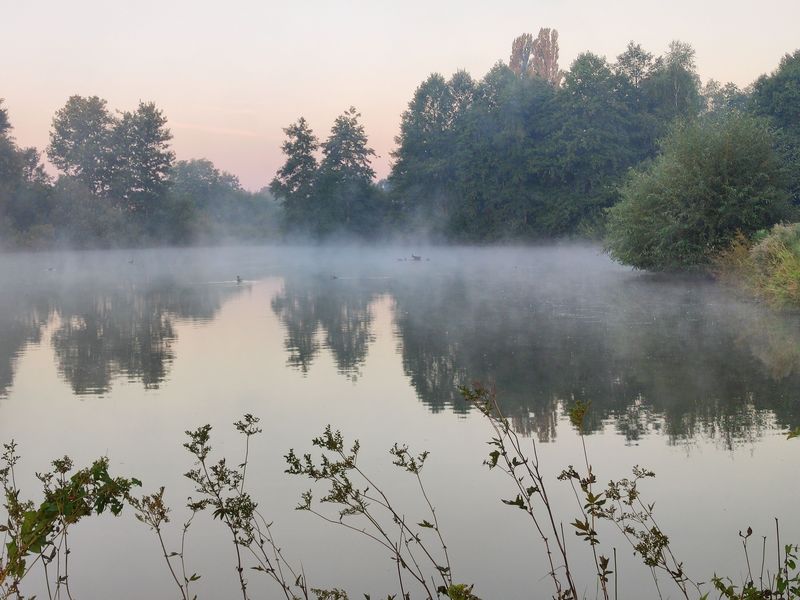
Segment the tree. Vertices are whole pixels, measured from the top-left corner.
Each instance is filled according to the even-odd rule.
[[[318,140],[304,118],[300,117],[297,122],[283,129],[287,139],[283,143],[281,147],[283,153],[286,157],[286,161],[271,182],[269,188],[274,195],[281,201],[285,212],[285,219],[288,226],[294,228],[300,226],[309,209],[318,168],[318,164],[315,154],[319,147]]]
[[[737,232],[749,234],[772,225],[788,214],[790,208],[781,161],[774,149],[775,136],[764,120],[734,112],[719,119],[678,123],[662,143],[662,152],[651,165],[633,172],[622,189],[622,200],[609,211],[607,249],[614,259],[637,268],[656,270],[680,269],[706,265],[714,255],[728,246]]]
[[[178,243],[218,241],[222,239],[249,240],[262,240],[277,233],[277,204],[268,192],[252,193],[243,189],[237,177],[216,167],[212,162],[206,159],[194,159],[175,163],[170,173],[170,190],[156,221],[162,229],[159,233],[159,238]]]
[[[653,55],[642,48],[641,45],[630,41],[627,46],[625,52],[617,56],[617,61],[614,67],[615,72],[634,88],[639,88],[645,80],[651,75],[653,68]]]
[[[792,135],[800,139],[800,49],[791,54],[786,54],[782,59],[777,69],[771,75],[763,75],[755,82],[752,97],[752,108],[755,113],[771,118],[776,126],[790,131]]]
[[[0,98],[0,232],[22,245],[26,244],[30,241],[31,231],[39,230],[37,235],[48,236],[43,227],[50,213],[50,179],[47,175],[42,164],[40,155],[35,148],[19,148],[11,134],[12,127],[7,111],[3,106]]]
[[[749,99],[749,95],[746,91],[740,90],[736,84],[729,82],[724,85],[714,79],[710,79],[702,89],[702,96],[705,114],[714,116],[736,110],[741,111],[746,110]]]
[[[7,186],[18,178],[20,169],[19,169],[17,149],[13,139],[10,133],[12,129],[7,110],[2,105],[4,100],[0,97],[0,186]]]
[[[777,69],[771,75],[763,75],[754,83],[750,109],[756,114],[766,116],[780,131],[779,141],[780,151],[786,162],[790,178],[790,191],[795,205],[800,205],[800,49],[791,54],[786,54],[782,59]]]
[[[439,73],[433,73],[416,90],[401,118],[400,134],[394,139],[398,147],[392,154],[394,161],[391,182],[407,216],[428,219],[432,213],[446,213],[449,193],[452,185],[450,163],[452,148],[451,132],[457,112],[464,111],[471,101],[471,77],[468,81],[462,76],[452,79],[456,87],[451,86]]]
[[[523,33],[512,41],[512,50],[509,62],[509,68],[519,77],[529,77],[532,69],[533,39],[532,33]]]
[[[7,109],[2,106],[5,99],[0,98],[0,137],[6,137],[11,128],[10,122]]]
[[[558,33],[556,29],[542,28],[533,44],[533,62],[532,66],[534,75],[540,77],[556,87],[560,85],[563,78],[563,74],[559,69],[558,60],[559,56]]]
[[[678,41],[672,41],[667,53],[655,61],[651,75],[646,81],[646,88],[651,104],[651,108],[663,122],[667,123],[677,117],[694,117],[699,113],[702,103],[700,93],[700,81],[696,72],[695,59],[695,52],[691,45]]]
[[[371,158],[376,152],[368,146],[368,141],[363,125],[359,122],[360,114],[353,106],[334,120],[329,138],[322,144],[323,158],[320,165],[316,194],[317,209],[314,217],[318,233],[324,234],[339,230],[364,234],[373,233],[380,222],[382,209],[376,202],[376,192],[372,184],[375,173],[371,165]]]
[[[536,38],[529,33],[525,33],[514,39],[512,46],[512,51],[509,61],[509,67],[519,78],[530,77],[539,77],[557,87],[561,84],[563,77],[558,65],[559,51],[557,30],[548,28],[541,28]]]
[[[95,195],[102,196],[108,193],[111,186],[112,164],[112,145],[111,141],[114,127],[114,119],[108,110],[106,101],[96,96],[84,97],[75,95],[70,97],[65,105],[56,114],[53,120],[49,146],[46,151],[51,163],[63,173],[80,181]]]
[[[162,111],[157,108],[154,103],[140,102],[136,110],[123,112],[115,124],[112,137],[113,160],[111,192],[114,199],[124,210],[145,219],[155,211],[158,203],[164,199],[169,185],[169,175],[175,156],[169,145],[172,138],[171,131],[166,127],[167,120]]]
[[[632,142],[631,111],[618,93],[617,78],[605,59],[591,53],[582,53],[573,63],[557,96],[556,125],[553,135],[548,140],[548,162],[555,173],[559,184],[553,193],[560,203],[551,208],[552,231],[560,233],[575,231],[580,227],[595,228],[601,219],[603,210],[618,200],[616,184],[624,171],[642,158]]]
[[[368,141],[363,125],[358,120],[362,115],[352,106],[334,121],[329,138],[322,145],[323,160],[320,167],[323,172],[336,175],[343,180],[362,182],[371,182],[375,175],[374,171],[371,166],[371,157],[375,155],[375,151],[367,145]]]

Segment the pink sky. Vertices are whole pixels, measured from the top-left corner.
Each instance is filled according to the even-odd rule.
[[[282,127],[304,115],[321,138],[326,136],[334,117],[352,104],[360,110],[371,144],[379,155],[374,164],[380,178],[386,176],[401,114],[418,83],[434,70],[448,75],[461,67],[480,78],[498,59],[507,60],[513,37],[548,26],[559,29],[562,69],[584,49],[613,59],[632,38],[654,53],[661,53],[672,39],[687,41],[695,47],[700,76],[745,85],[776,66],[782,55],[799,47],[800,2],[793,0],[732,1],[554,0],[493,2],[466,0],[388,1],[298,0],[280,3],[263,0],[69,0],[7,1],[0,14],[0,96],[5,98],[19,144],[46,147],[52,115],[71,94],[100,95],[115,109],[132,109],[140,99],[153,101],[166,112],[174,136],[173,145],[179,159],[204,157],[239,176],[246,188],[257,189],[267,184],[281,163]]]

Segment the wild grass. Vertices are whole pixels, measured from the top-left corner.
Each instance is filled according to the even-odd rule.
[[[768,232],[760,232],[751,241],[741,234],[737,235],[732,244],[723,252],[718,255],[714,264],[714,272],[721,281],[743,288],[773,305],[784,307],[800,307],[800,223],[786,225],[776,225]]]

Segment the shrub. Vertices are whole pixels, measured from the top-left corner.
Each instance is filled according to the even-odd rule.
[[[614,259],[640,269],[661,270],[683,269],[707,266],[715,255],[729,246],[738,232],[748,236],[785,218],[791,210],[782,163],[774,149],[774,135],[763,119],[733,112],[722,119],[678,123],[662,143],[660,155],[647,167],[631,172],[621,191],[622,200],[608,211],[607,250]]]

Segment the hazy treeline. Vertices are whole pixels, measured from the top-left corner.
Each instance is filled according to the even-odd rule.
[[[275,236],[278,228],[279,206],[267,191],[253,194],[244,190],[235,175],[218,170],[209,160],[176,161],[170,146],[171,136],[165,115],[152,103],[141,102],[135,110],[113,113],[102,98],[72,96],[54,116],[46,156],[59,173],[56,179],[49,176],[42,165],[42,155],[34,148],[19,148],[15,142],[7,112],[0,103],[0,245],[16,247],[66,245],[79,246],[132,246],[148,244],[178,244],[226,239],[263,239]]]
[[[692,134],[701,139],[719,129],[759,129],[752,143],[738,150],[744,156],[753,151],[751,167],[738,173],[745,184],[767,178],[767,191],[777,198],[775,210],[753,211],[729,225],[717,241],[729,242],[727,233],[743,223],[758,230],[788,215],[789,199],[800,200],[796,165],[800,143],[797,122],[800,53],[785,57],[778,70],[744,89],[712,80],[702,85],[695,68],[694,51],[687,43],[673,42],[665,54],[657,57],[632,41],[613,63],[589,51],[580,55],[565,73],[558,66],[558,32],[543,28],[536,39],[528,33],[514,40],[509,63],[498,62],[480,81],[462,70],[447,78],[435,72],[419,85],[403,115],[389,179],[370,186],[369,158],[372,154],[354,108],[338,118],[327,141],[321,145],[304,118],[286,128],[285,163],[270,187],[283,202],[288,227],[322,235],[334,231],[374,235],[382,231],[427,233],[434,239],[481,241],[561,237],[567,235],[602,236],[608,207],[618,204],[632,168],[646,169],[663,148],[662,139]],[[712,170],[696,175],[700,186],[716,187],[719,173]],[[700,158],[705,149],[696,144],[686,156],[689,163]],[[762,146],[767,145],[766,173],[759,171]],[[728,166],[738,169],[735,159]]]
[[[327,139],[319,139],[304,117],[285,128],[284,162],[267,189],[257,193],[245,192],[234,175],[220,171],[207,160],[175,161],[165,115],[152,103],[140,103],[136,110],[113,113],[102,98],[74,96],[55,114],[46,156],[60,174],[50,178],[36,149],[16,146],[7,112],[0,106],[0,240],[5,246],[181,244],[226,239],[274,239],[289,234],[325,239],[338,235],[374,239],[391,235],[424,236],[433,240],[480,241],[605,235],[609,207],[623,206],[611,213],[610,250],[617,259],[643,268],[673,268],[701,263],[728,244],[738,229],[748,233],[794,217],[800,194],[800,51],[785,56],[776,70],[744,89],[710,80],[703,86],[696,71],[693,48],[677,41],[658,57],[632,41],[612,62],[589,51],[578,56],[566,71],[560,69],[557,31],[543,28],[536,37],[526,33],[513,41],[509,61],[496,63],[480,80],[461,70],[447,78],[434,72],[419,85],[403,114],[389,178],[375,183],[374,154],[356,108],[350,107],[334,121]],[[691,177],[675,179],[675,173],[689,170]],[[649,215],[658,213],[663,220],[651,223]],[[658,198],[647,191],[664,188]]]

